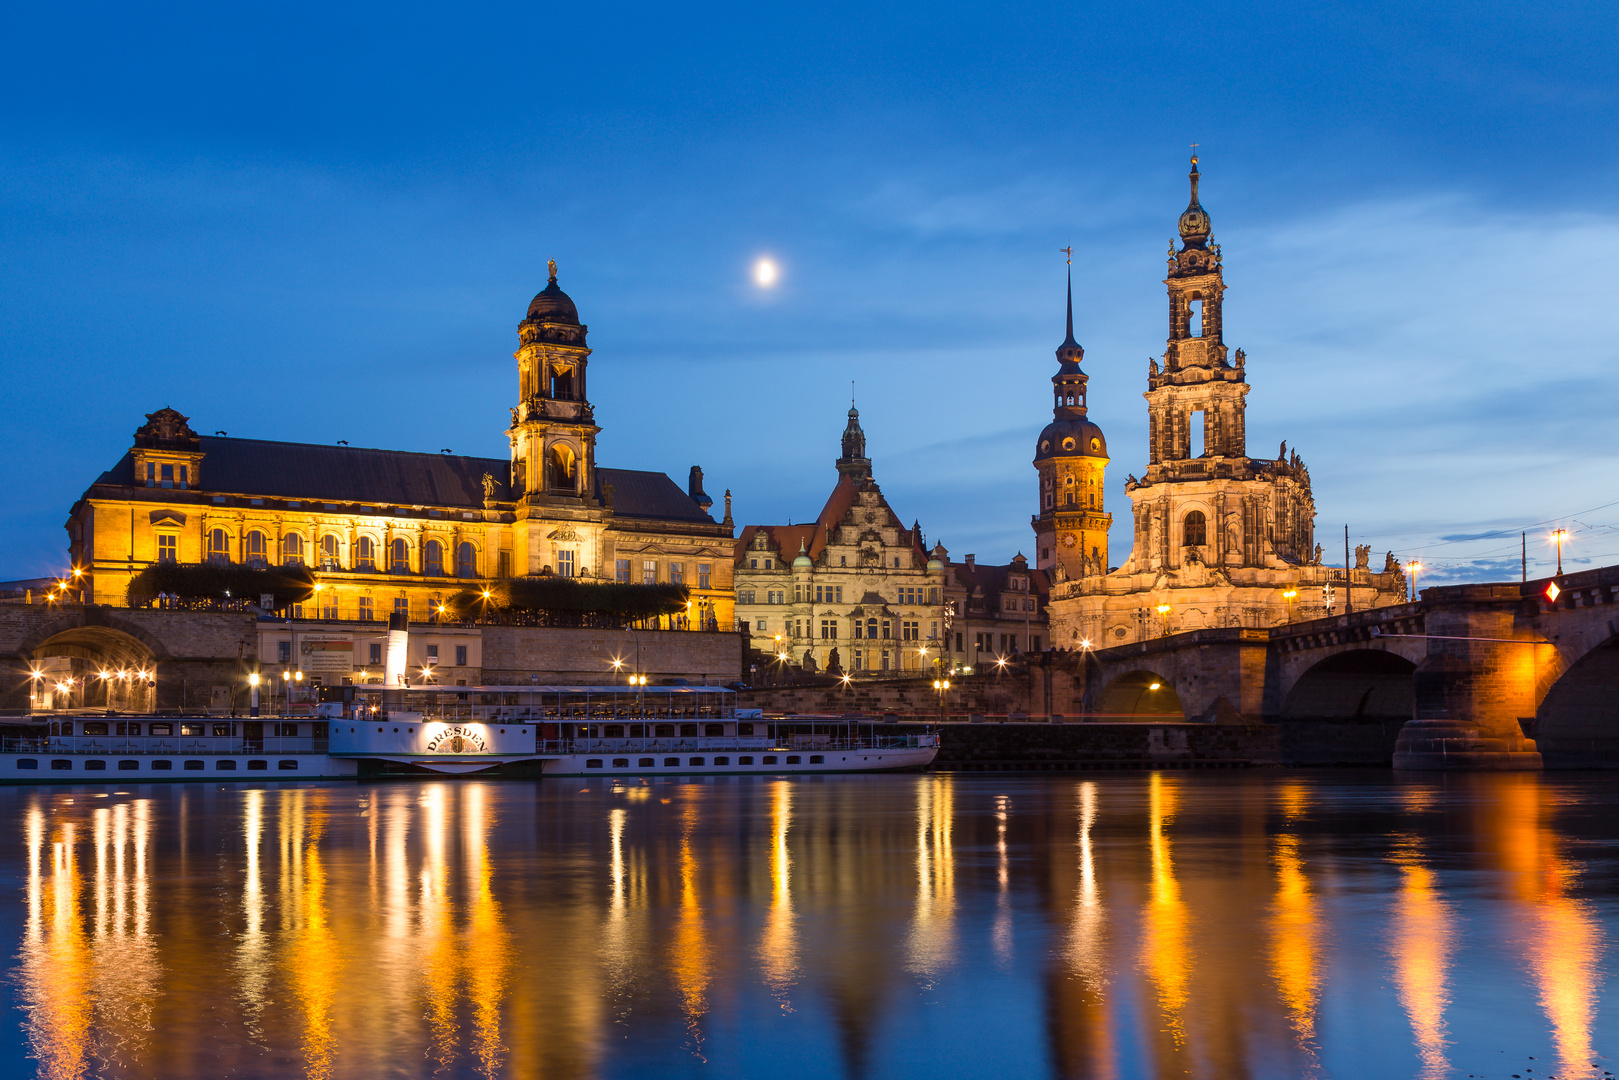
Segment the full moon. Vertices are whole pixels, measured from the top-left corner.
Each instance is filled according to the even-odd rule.
[[[753,277],[758,286],[766,288],[772,287],[778,280],[779,270],[775,262],[766,256],[757,260],[753,268]]]

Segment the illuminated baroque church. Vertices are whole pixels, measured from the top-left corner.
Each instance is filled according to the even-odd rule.
[[[547,286],[534,298],[518,328],[518,401],[505,434],[509,459],[315,445],[199,435],[173,408],[149,413],[130,450],[77,500],[67,523],[73,564],[86,572],[86,601],[123,606],[129,579],[153,561],[305,564],[317,571],[317,596],[293,615],[321,619],[382,620],[395,611],[426,620],[445,597],[480,580],[542,574],[632,582],[683,584],[692,590],[691,613],[674,621],[679,626],[732,626],[732,526],[727,492],[725,519],[716,523],[695,465],[684,491],[664,473],[597,467],[598,425],[586,390],[591,351],[574,302],[560,289],[553,261]]]
[[[1109,567],[1103,475],[1109,462],[1104,435],[1087,415],[1083,351],[1073,339],[1071,284],[1068,338],[1058,350],[1054,418],[1037,439],[1035,465],[1040,483],[1040,512],[1033,520],[1040,566],[1053,574],[1049,619],[1055,648],[1106,647],[1204,627],[1267,627],[1343,611],[1347,600],[1355,610],[1404,602],[1406,579],[1390,553],[1381,572],[1369,569],[1370,548],[1358,548],[1355,568],[1347,571],[1322,565],[1322,547],[1314,541],[1315,507],[1309,470],[1284,442],[1274,460],[1247,456],[1245,418],[1247,384],[1244,351],[1229,352],[1223,338],[1223,257],[1198,191],[1197,157],[1192,158],[1191,195],[1168,254],[1168,335],[1162,360],[1150,358],[1145,396],[1148,404],[1148,460],[1142,477],[1128,476],[1124,488],[1132,503],[1133,539],[1130,556],[1117,568]]]

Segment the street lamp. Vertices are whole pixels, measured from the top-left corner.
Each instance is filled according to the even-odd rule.
[[[1411,597],[1410,598],[1413,603],[1418,599],[1418,594],[1416,586],[1416,581],[1417,573],[1424,567],[1421,563],[1413,559],[1406,564],[1406,569],[1410,578]]]
[[[939,722],[942,724],[946,722],[946,700],[945,696],[950,686],[948,679],[935,679],[932,684],[938,696],[939,704]]]
[[[1561,577],[1563,573],[1561,559],[1563,545],[1569,537],[1568,529],[1558,528],[1552,532],[1549,538],[1556,546],[1557,552],[1557,576]]]
[[[248,678],[250,685],[250,717],[257,718],[260,714],[260,686],[261,678],[259,672],[251,672]]]
[[[1169,634],[1169,615],[1172,610],[1172,606],[1166,603],[1161,603],[1156,608],[1157,613],[1161,616],[1164,637]]]
[[[1288,623],[1293,622],[1293,603],[1298,594],[1296,587],[1285,590],[1283,594],[1288,604]]]

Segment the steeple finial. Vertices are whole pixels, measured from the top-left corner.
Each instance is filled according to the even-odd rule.
[[[1198,168],[1199,158],[1196,152],[1197,143],[1192,143],[1191,167],[1188,176],[1190,188],[1189,204],[1179,219],[1178,230],[1185,248],[1205,248],[1212,229],[1209,216],[1199,202],[1199,188],[1200,174]]]
[[[1066,306],[1066,337],[1055,353],[1060,364],[1065,370],[1069,364],[1077,364],[1083,357],[1083,349],[1074,338],[1073,323],[1072,280],[1071,264],[1073,249],[1070,245],[1058,251],[1065,255],[1067,261]]]

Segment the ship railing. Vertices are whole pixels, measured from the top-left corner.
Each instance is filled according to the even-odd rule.
[[[0,739],[0,753],[9,751],[78,754],[169,755],[265,753],[269,754],[326,753],[329,740],[325,738],[301,737],[133,737],[111,736],[69,737],[51,736],[45,737]]]
[[[767,738],[732,737],[625,739],[576,739],[542,740],[537,743],[538,752],[564,754],[661,753],[711,753],[762,751],[796,752],[915,748],[933,744],[931,736],[896,735],[846,739],[784,742]]]

